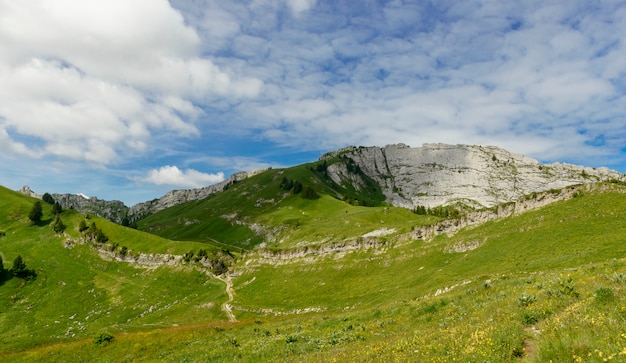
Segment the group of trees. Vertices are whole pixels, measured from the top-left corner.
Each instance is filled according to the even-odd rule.
[[[21,256],[22,255],[18,255],[13,262],[12,266],[9,270],[5,270],[1,256],[0,257],[0,278],[4,278],[4,277],[7,272],[12,276],[13,276],[27,280],[33,280],[36,276],[35,272],[26,268],[26,265]]]
[[[227,250],[223,250],[220,252],[215,253],[204,249],[200,249],[197,254],[192,250],[188,252],[183,255],[183,261],[188,262],[200,262],[204,260],[204,264],[208,266],[214,274],[219,275],[226,273],[228,270],[228,266],[224,259],[232,258],[232,254]]]
[[[60,216],[63,210],[61,206],[49,193],[45,193],[42,198],[43,201],[47,203],[52,205],[52,212],[55,216],[54,222],[52,223],[52,227],[55,233],[62,233],[66,229],[66,225],[63,222]],[[33,225],[40,225],[42,221],[43,215],[43,210],[41,202],[36,201],[33,205],[29,213],[29,219]]]
[[[100,228],[99,229],[94,221],[88,227],[86,220],[83,219],[79,224],[79,231],[84,234],[86,240],[89,241],[99,243],[106,243],[109,239]]]
[[[315,189],[307,185],[304,185],[300,182],[296,180],[292,180],[285,177],[283,177],[280,184],[279,189],[286,191],[291,191],[295,195],[300,194],[303,198],[312,200],[317,199],[321,196],[315,191]]]
[[[432,208],[428,208],[422,205],[415,206],[414,212],[419,215],[431,215],[443,218],[457,218],[461,216],[461,211],[451,206],[439,206]]]

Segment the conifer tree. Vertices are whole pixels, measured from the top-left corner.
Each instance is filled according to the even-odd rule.
[[[13,264],[12,268],[10,270],[11,274],[17,277],[21,277],[25,276],[27,272],[26,265],[23,261],[21,255],[18,255],[14,261]]]
[[[33,206],[29,214],[29,218],[33,224],[38,224],[40,223],[43,216],[43,213],[41,203],[38,201],[36,201]]]

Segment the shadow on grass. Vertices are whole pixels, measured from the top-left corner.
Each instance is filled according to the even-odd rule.
[[[7,282],[14,278],[18,278],[24,280],[26,283],[34,281],[37,277],[37,273],[33,270],[28,269],[20,273],[17,277],[8,270],[3,270],[5,271],[0,272],[0,286],[2,286]]]

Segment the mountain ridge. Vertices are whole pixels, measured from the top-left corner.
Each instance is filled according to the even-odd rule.
[[[395,206],[411,209],[421,206],[430,208],[448,205],[475,208],[491,207],[500,203],[511,202],[526,194],[560,188],[572,185],[611,180],[626,180],[625,174],[604,167],[594,168],[557,162],[546,165],[524,155],[510,152],[496,146],[428,143],[414,148],[404,144],[391,144],[383,147],[373,146],[350,146],[326,153],[319,158],[317,162],[330,162],[325,171],[331,181],[338,185],[349,185],[357,191],[366,187],[370,179],[379,185],[386,201]],[[77,194],[52,194],[63,207],[97,215],[120,224],[131,224],[161,210],[187,202],[203,199],[210,195],[224,191],[235,183],[259,174],[268,169],[261,169],[250,172],[237,172],[222,182],[200,188],[170,191],[161,197],[129,207],[119,201],[106,201],[93,197],[87,198]],[[25,195],[39,196],[25,185],[20,191]]]

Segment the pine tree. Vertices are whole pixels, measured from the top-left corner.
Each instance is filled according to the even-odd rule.
[[[38,201],[36,201],[33,206],[29,214],[29,218],[33,224],[38,224],[40,223],[43,216],[43,213],[41,203]]]
[[[52,209],[52,213],[56,215],[60,214],[62,212],[62,208],[60,204],[58,202],[54,202]]]
[[[14,261],[13,264],[12,268],[10,270],[11,274],[17,277],[24,277],[27,273],[26,265],[23,261],[22,257],[19,254]]]
[[[66,229],[66,225],[63,222],[58,214],[57,214],[53,225],[53,229],[55,232],[56,233],[61,233]]]

